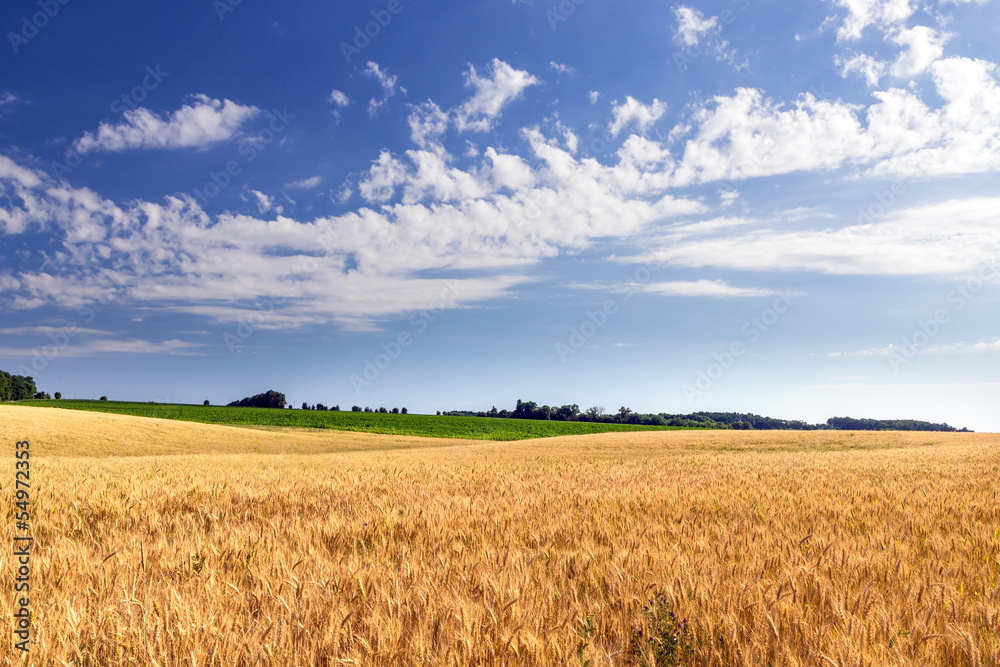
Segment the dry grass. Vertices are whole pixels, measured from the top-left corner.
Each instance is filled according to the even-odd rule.
[[[26,433],[35,440],[34,665],[582,665],[641,665],[630,647],[633,629],[642,625],[642,606],[658,591],[691,626],[695,643],[689,665],[997,665],[1000,658],[1000,510],[997,501],[1000,436],[982,434],[676,432],[607,434],[509,443],[462,443],[323,433],[299,447],[308,453],[287,453],[288,441],[309,436],[175,423],[176,431],[155,431],[142,419],[97,415],[98,421],[27,423],[17,408],[0,408],[0,430],[10,442]],[[106,445],[127,443],[143,429],[177,438],[180,453],[201,448],[214,453],[119,457],[96,456]],[[11,591],[11,550],[3,550],[0,567]],[[581,642],[586,617],[591,616],[594,632]],[[151,450],[166,446],[149,439],[135,448]],[[11,662],[11,646],[3,643],[0,660]]]

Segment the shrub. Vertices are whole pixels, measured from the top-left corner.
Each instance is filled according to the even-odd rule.
[[[102,401],[107,401],[108,399],[109,398],[105,395],[106,396],[101,396],[99,400]]]
[[[207,399],[205,399],[203,403],[204,406],[208,406],[210,405],[210,401]]]
[[[680,620],[671,608],[666,596],[658,592],[643,609],[643,624],[638,628],[633,628],[631,645],[632,651],[641,667],[673,667],[689,663],[693,657],[694,638],[686,618]],[[649,661],[650,655],[654,661]]]

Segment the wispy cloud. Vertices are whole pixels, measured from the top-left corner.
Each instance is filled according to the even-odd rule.
[[[388,102],[396,93],[396,89],[398,78],[396,75],[390,75],[375,62],[369,61],[362,73],[377,80],[382,88],[382,99],[378,100],[374,98],[370,98],[368,109],[369,116],[374,117]]]
[[[322,182],[322,178],[319,176],[314,176],[302,180],[290,182],[285,185],[286,188],[297,189],[314,189]]]
[[[94,340],[79,344],[71,344],[58,347],[58,357],[89,357],[119,354],[158,354],[192,356],[198,356],[204,353],[196,349],[203,345],[177,340],[169,340],[158,343],[139,339],[122,339],[118,340]],[[38,348],[0,348],[0,356],[17,357],[30,357],[38,354]]]

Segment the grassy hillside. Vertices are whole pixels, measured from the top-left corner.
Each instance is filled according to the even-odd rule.
[[[316,428],[398,435],[507,441],[544,437],[627,431],[676,430],[676,427],[662,427],[595,423],[423,415],[410,414],[400,415],[378,413],[290,410],[173,404],[74,400],[33,400],[19,402],[15,405],[72,409],[223,425]]]

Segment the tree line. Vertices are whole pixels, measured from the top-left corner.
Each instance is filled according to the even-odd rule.
[[[35,398],[38,391],[33,378],[28,376],[13,375],[4,371],[0,370],[0,401],[14,401],[25,400]],[[40,395],[36,398],[45,398],[48,395]]]
[[[698,412],[687,414],[653,413],[638,413],[623,405],[616,413],[607,413],[601,406],[593,406],[581,412],[577,403],[559,406],[538,405],[535,401],[523,401],[518,399],[514,410],[497,410],[495,406],[489,411],[444,411],[437,414],[448,416],[463,416],[609,423],[718,429],[769,430],[890,430],[929,431],[956,431],[969,432],[966,428],[958,429],[949,425],[909,419],[901,420],[855,419],[848,417],[832,417],[822,424],[810,424],[804,421],[779,419],[751,413],[721,412]]]
[[[283,409],[287,408],[291,409],[292,405],[288,404],[284,394],[273,390],[228,403],[226,407],[250,407]],[[408,414],[407,407],[400,408],[394,407],[390,409],[382,407],[376,409],[354,405],[351,409],[352,412],[358,412],[392,414]],[[307,402],[302,402],[301,410],[332,411],[341,411],[340,405],[329,407],[319,402],[311,405]],[[204,405],[209,405],[209,401],[205,400]]]

